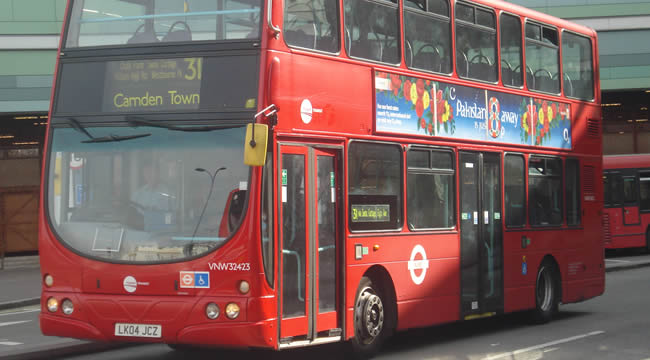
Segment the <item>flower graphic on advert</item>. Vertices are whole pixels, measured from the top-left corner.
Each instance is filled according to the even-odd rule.
[[[391,74],[390,76],[391,84],[391,88],[395,96],[398,96],[401,86],[402,82],[400,76],[398,75]]]
[[[410,101],[414,104],[412,105],[416,105],[418,99],[417,88],[417,87],[415,83],[412,83],[410,87]]]
[[[567,111],[566,105],[564,103],[560,103],[560,105],[559,109],[562,120],[564,120],[566,115]]]
[[[423,118],[421,118],[420,121],[420,125],[422,129],[426,129],[426,120]]]
[[[529,134],[531,137],[535,135],[535,125],[537,121],[537,115],[538,117],[537,110],[537,106],[533,105],[528,105],[529,119],[530,123]]]
[[[412,84],[410,80],[406,80],[405,82],[404,80],[404,97],[409,103],[411,100],[411,88]]]
[[[442,122],[445,123],[452,119],[453,117],[453,110],[447,101],[445,101],[444,104],[443,109],[443,113],[441,117],[442,118]]]
[[[423,96],[424,92],[424,82],[422,79],[418,79],[416,82],[416,87],[417,95],[419,96]]]
[[[430,105],[430,99],[429,92],[424,92],[423,97],[423,101],[424,109],[428,109]]]
[[[416,114],[418,118],[421,118],[424,112],[424,104],[422,99],[418,98],[416,104],[415,103],[415,108]]]

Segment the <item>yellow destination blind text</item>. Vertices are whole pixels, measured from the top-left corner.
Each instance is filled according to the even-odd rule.
[[[351,205],[352,215],[352,222],[386,222],[390,221],[390,205],[378,204],[380,205]]]
[[[186,94],[180,93],[175,90],[169,90],[166,96],[158,95],[151,95],[147,90],[143,96],[130,96],[120,92],[113,97],[113,105],[117,108],[136,108],[159,107],[164,107],[167,105],[177,106],[175,105],[200,105],[200,94],[196,93]]]
[[[133,60],[108,62],[104,95],[104,110],[113,111],[133,111],[142,110],[146,111],[187,110],[200,108],[200,95],[203,66],[203,58],[177,58],[173,59],[157,59]]]

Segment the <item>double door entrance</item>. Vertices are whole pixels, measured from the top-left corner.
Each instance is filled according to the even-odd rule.
[[[278,188],[280,235],[279,247],[282,256],[279,269],[281,294],[280,309],[280,333],[281,343],[294,343],[298,341],[314,341],[320,338],[331,338],[340,335],[341,310],[339,286],[340,280],[340,217],[341,206],[337,190],[340,186],[340,168],[341,150],[337,148],[320,148],[316,146],[307,146],[281,145],[280,150]]]
[[[461,315],[465,318],[494,314],[503,310],[503,251],[502,228],[501,199],[501,170],[499,154],[472,152],[460,152],[459,155],[461,256]]]

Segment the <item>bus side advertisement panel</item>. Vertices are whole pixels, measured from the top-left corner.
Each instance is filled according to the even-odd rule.
[[[375,132],[402,134],[470,140],[548,148],[565,149],[572,149],[572,133],[569,104],[457,85],[376,71],[375,76]]]

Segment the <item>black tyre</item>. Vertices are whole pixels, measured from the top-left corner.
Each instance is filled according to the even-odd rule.
[[[650,227],[649,227],[646,232],[646,249],[645,247],[646,253],[650,253]]]
[[[200,351],[201,350],[197,347],[191,345],[183,344],[167,344],[168,347],[175,351],[182,353],[191,353]]]
[[[387,298],[370,278],[364,276],[361,280],[358,289],[354,309],[354,336],[350,341],[351,354],[356,358],[361,359],[368,359],[375,355],[379,350],[382,344],[392,329],[392,316],[386,313],[386,310],[392,308],[386,303]]]
[[[549,322],[558,311],[560,299],[560,286],[559,277],[557,273],[555,265],[549,261],[544,261],[540,267],[537,274],[535,293],[536,307],[533,313],[533,321],[536,323],[541,324]]]

